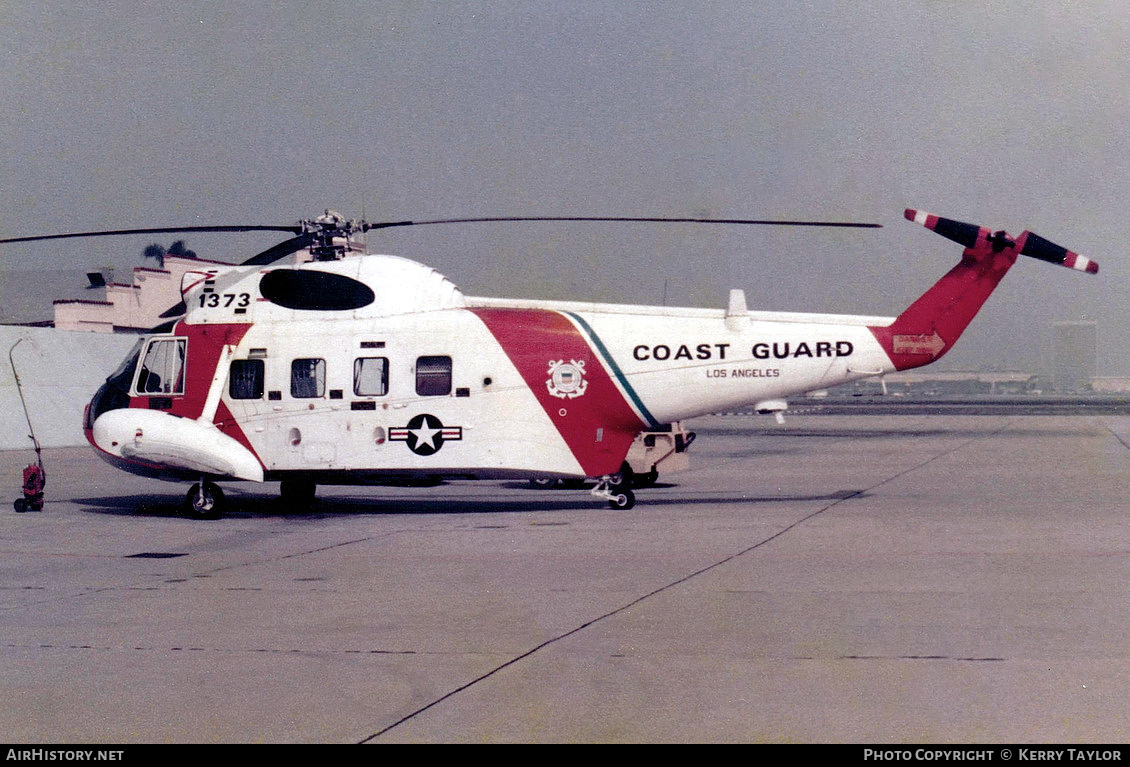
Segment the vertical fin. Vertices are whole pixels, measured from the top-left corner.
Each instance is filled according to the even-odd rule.
[[[909,208],[905,213],[907,219],[920,224],[947,238],[966,246],[961,261],[904,311],[890,326],[870,328],[898,371],[928,364],[945,355],[958,339],[1016,260],[1018,252],[1012,247],[997,248],[997,242],[989,229],[936,216]]]

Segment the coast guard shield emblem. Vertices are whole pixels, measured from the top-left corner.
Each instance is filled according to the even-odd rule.
[[[584,378],[585,364],[583,360],[571,360],[567,363],[562,360],[555,361],[550,360],[548,364],[548,373],[550,377],[546,382],[549,393],[553,396],[564,399],[571,399],[582,396],[586,391],[588,383]]]

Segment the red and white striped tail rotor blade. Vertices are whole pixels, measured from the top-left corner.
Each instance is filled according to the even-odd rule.
[[[906,219],[919,224],[950,240],[969,248],[975,247],[979,238],[983,237],[987,238],[990,233],[987,228],[937,216],[924,211],[908,208],[903,212]]]
[[[1099,266],[1096,262],[1031,232],[1024,232],[1018,240],[1021,254],[1051,263],[1092,274],[1097,274]]]

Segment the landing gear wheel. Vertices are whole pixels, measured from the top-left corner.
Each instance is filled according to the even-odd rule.
[[[316,484],[313,480],[301,479],[285,479],[280,482],[280,499],[289,508],[302,511],[308,510],[314,504],[316,497]]]
[[[614,489],[612,497],[608,501],[611,508],[619,510],[627,510],[633,508],[635,501],[635,495],[630,489],[624,488]]]
[[[28,508],[28,504],[27,499],[21,498],[14,501],[14,508],[17,513],[25,513]]]
[[[625,480],[624,474],[609,474],[601,476],[594,488],[590,491],[591,495],[607,500],[613,509],[624,510],[632,508],[635,502],[635,496],[629,486],[630,482]]]
[[[551,489],[558,484],[559,480],[555,478],[541,477],[543,478],[531,478],[529,481],[530,486],[536,489]]]
[[[224,495],[220,487],[210,481],[193,484],[186,495],[184,503],[185,511],[190,518],[205,520],[220,519],[225,505]]]

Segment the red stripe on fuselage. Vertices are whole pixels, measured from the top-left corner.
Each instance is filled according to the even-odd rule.
[[[266,471],[266,466],[244,433],[233,415],[221,399],[214,417],[214,422],[221,432],[234,439],[250,452],[259,462]]]
[[[187,338],[185,369],[185,387],[183,396],[171,396],[172,404],[165,412],[180,417],[198,419],[202,414],[213,379],[225,347],[238,345],[251,326],[250,324],[207,324],[191,325],[181,320],[175,327],[173,334]],[[221,400],[213,421],[221,431],[234,439],[258,457],[254,449],[231,413]],[[132,397],[129,407],[148,408],[151,397]]]
[[[250,324],[210,324],[190,325],[182,321],[175,327],[174,334],[188,338],[185,367],[185,391],[183,397],[174,397],[169,413],[186,418],[197,418],[201,415],[218,365],[225,346],[237,346],[251,326]]]
[[[560,312],[532,309],[479,308],[470,310],[481,319],[497,340],[553,423],[587,476],[598,476],[618,472],[634,438],[646,424],[638,417],[605,369],[598,354],[570,320]],[[549,387],[551,364],[558,361],[583,365],[584,393],[574,398],[554,396]]]
[[[170,406],[162,409],[169,413],[180,417],[196,419],[201,415],[216,368],[225,345],[237,345],[251,325],[189,325],[182,321],[175,326],[172,335],[187,338],[184,367],[181,374],[184,378],[183,393],[131,396],[129,408],[149,409],[151,401],[165,399],[171,400]]]

